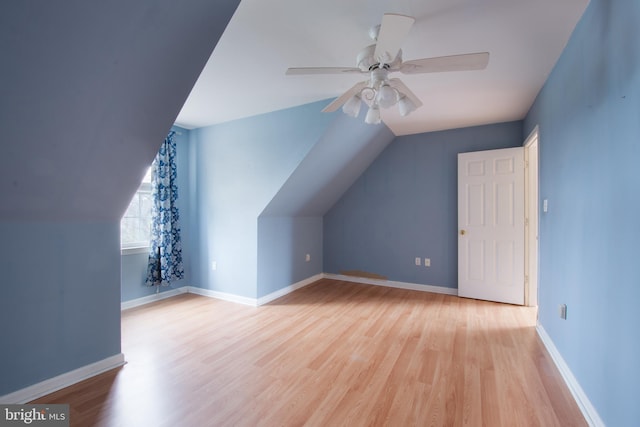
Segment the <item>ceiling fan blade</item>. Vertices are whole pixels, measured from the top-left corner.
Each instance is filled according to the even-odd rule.
[[[389,80],[389,85],[397,90],[403,94],[412,101],[416,108],[418,108],[424,104],[420,100],[399,78],[394,78]]]
[[[335,100],[322,110],[322,112],[333,112],[340,108],[344,104],[353,96],[361,91],[365,87],[367,86],[367,81],[363,81],[356,84],[354,86],[337,98]]]
[[[328,74],[334,74],[357,73],[363,73],[359,68],[345,67],[301,67],[299,68],[288,68],[285,74],[288,75],[305,75]]]
[[[448,56],[428,58],[408,61],[403,62],[400,68],[401,72],[407,74],[429,73],[453,71],[460,71],[481,70],[487,67],[490,55],[487,51],[480,53],[476,53]]]
[[[389,63],[394,60],[400,48],[402,43],[408,34],[416,18],[403,15],[395,14],[384,14],[377,39],[376,47],[374,53],[374,57],[382,63]]]

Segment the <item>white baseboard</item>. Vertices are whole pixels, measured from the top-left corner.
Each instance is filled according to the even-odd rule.
[[[190,293],[255,307],[265,304],[324,278],[337,280],[348,281],[365,284],[420,291],[458,296],[457,289],[449,288],[441,286],[426,285],[404,282],[392,281],[325,273],[320,273],[280,289],[262,297],[256,299],[218,291],[191,286],[182,287],[171,291],[167,291],[121,303],[122,310],[139,306],[175,296],[184,293]]]
[[[182,294],[187,293],[188,291],[187,287],[181,287],[179,288],[157,293],[143,297],[127,301],[121,303],[121,310],[124,310],[140,306]]]
[[[323,273],[320,273],[286,287],[280,289],[276,291],[264,296],[257,299],[257,306],[263,305],[283,296],[288,294],[296,290],[311,284],[325,277]]]
[[[329,279],[359,283],[380,286],[427,292],[458,296],[458,290],[453,288],[444,287],[444,286],[425,285],[406,282],[402,282],[376,279],[353,276],[342,275],[336,274],[324,273],[322,277]]]
[[[188,286],[188,292],[199,295],[218,299],[231,302],[252,306],[257,306],[257,299],[253,298],[245,297],[233,294],[216,291],[192,286]]]
[[[539,336],[563,378],[587,422],[592,427],[606,427],[604,423],[574,376],[553,342],[540,323],[538,323],[536,329]]]
[[[125,364],[124,355],[120,353],[102,360],[82,367],[35,384],[0,397],[0,404],[24,404],[31,401],[69,386],[107,371],[121,366]]]

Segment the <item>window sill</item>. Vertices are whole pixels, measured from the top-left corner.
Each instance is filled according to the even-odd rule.
[[[132,255],[137,254],[148,253],[149,251],[149,246],[145,246],[143,247],[139,247],[121,248],[121,255],[125,256],[126,255]]]

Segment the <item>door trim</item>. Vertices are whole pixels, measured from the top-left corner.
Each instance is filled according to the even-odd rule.
[[[525,305],[530,306],[538,306],[538,281],[539,229],[539,129],[537,124],[523,144],[525,155],[525,258]]]

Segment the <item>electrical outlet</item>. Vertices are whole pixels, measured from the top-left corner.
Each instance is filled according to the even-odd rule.
[[[211,263],[211,267],[212,271],[218,270],[217,269],[217,263],[216,261],[212,261]]]
[[[306,254],[305,259],[306,262],[310,262],[311,260],[311,256],[310,254]]]
[[[424,266],[426,267],[430,267],[431,265],[431,263],[430,258],[425,258],[424,261]]]
[[[421,259],[420,257],[416,257],[415,260],[415,264],[416,266],[420,266],[421,264]]]

